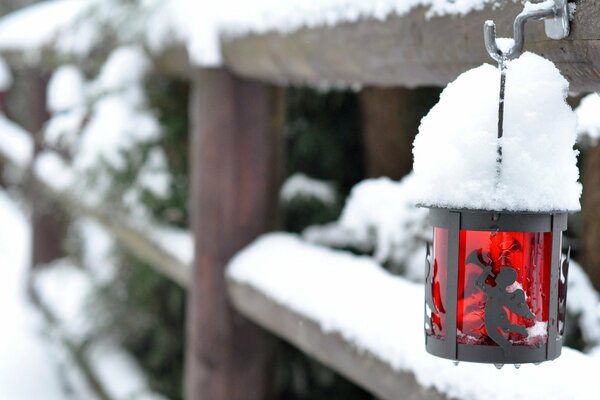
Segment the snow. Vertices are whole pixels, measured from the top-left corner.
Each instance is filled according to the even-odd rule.
[[[52,75],[48,83],[47,100],[48,109],[52,112],[58,112],[65,111],[82,106],[85,102],[84,85],[85,78],[79,68],[73,65],[63,65],[56,70]]]
[[[47,0],[18,10],[0,19],[0,50],[4,51],[11,50],[18,50],[28,52],[37,52],[42,48],[51,45],[56,36],[83,11],[88,4],[87,0]]]
[[[414,207],[411,196],[414,179],[412,173],[399,182],[387,178],[369,179],[358,184],[353,188],[338,222],[321,227],[310,227],[303,234],[306,239],[311,242],[342,247],[351,246],[360,249],[373,249],[376,260],[382,263],[390,261],[404,266],[406,277],[417,280],[423,277],[423,261],[425,257],[425,241],[431,237],[431,229],[427,222],[428,210]]]
[[[600,140],[600,95],[594,93],[589,95],[588,95],[582,99],[580,104],[575,111],[578,119],[578,132],[581,137],[588,137],[592,145],[598,143]]]
[[[87,270],[74,264],[71,259],[64,259],[45,266],[43,270],[36,274],[34,284],[36,292],[46,307],[50,309],[56,318],[56,340],[60,341],[66,339],[77,345],[86,344],[85,356],[89,363],[92,370],[108,393],[111,399],[120,400],[132,399],[139,400],[159,399],[160,397],[149,392],[147,379],[131,356],[121,348],[107,339],[98,338],[94,336],[93,312],[90,312],[96,282],[93,275]],[[73,362],[68,360],[68,355],[66,362]]]
[[[399,371],[412,371],[420,384],[433,388],[450,397],[465,400],[499,400],[525,398],[532,400],[563,399],[596,399],[596,372],[600,366],[600,361],[568,348],[563,348],[563,354],[559,359],[536,366],[524,365],[518,371],[512,368],[497,370],[491,365],[464,363],[455,368],[451,362],[427,355],[423,342],[423,286],[389,274],[368,257],[357,257],[345,252],[336,251],[304,243],[295,236],[287,234],[271,234],[261,238],[234,257],[227,269],[229,279],[252,286],[277,302],[318,323],[324,331],[337,333],[355,345],[359,351],[370,352]]]
[[[327,205],[334,205],[337,199],[335,188],[331,183],[322,181],[312,178],[300,173],[296,173],[287,179],[282,186],[280,193],[281,200],[287,203],[298,198],[315,199]]]
[[[33,140],[31,135],[26,131],[16,124],[7,119],[5,115],[0,112],[0,152],[4,158],[8,159],[14,164],[20,167],[24,167],[29,164],[33,153]]]
[[[0,191],[0,255],[0,268],[3,272],[0,281],[0,313],[3,317],[4,321],[0,343],[0,398],[15,400],[45,399],[52,400],[63,400],[69,397],[62,391],[62,383],[54,362],[48,350],[49,343],[40,331],[40,322],[36,315],[25,294],[29,261],[30,231],[28,222],[22,212],[4,192]]]
[[[170,190],[171,178],[168,167],[166,156],[163,149],[159,147],[154,147],[149,153],[147,160],[137,173],[137,180],[139,187],[150,192],[155,196],[161,198],[165,198],[169,196]]]
[[[112,52],[102,67],[99,76],[93,85],[95,92],[112,92],[126,89],[129,87],[139,85],[149,71],[150,67],[150,61],[142,49],[137,46],[124,46],[118,48]]]
[[[62,158],[56,153],[52,151],[44,151],[37,156],[33,167],[36,177],[56,191],[65,191],[72,186],[75,181],[75,177],[73,173]]]
[[[294,0],[258,0],[250,2],[237,0],[225,0],[208,5],[192,0],[142,0],[138,3],[126,3],[113,0],[54,0],[26,8],[0,20],[0,49],[15,49],[36,50],[53,42],[60,52],[82,56],[89,53],[103,38],[106,26],[114,29],[123,43],[142,42],[155,52],[161,52],[168,46],[184,43],[193,64],[213,66],[221,63],[220,43],[222,38],[256,33],[275,32],[288,33],[307,27],[328,26],[365,19],[384,20],[392,15],[403,15],[419,7],[425,8],[425,18],[447,15],[463,15],[488,5],[497,6],[497,0],[381,0],[374,2],[359,0],[322,0],[316,1]]]
[[[4,58],[0,57],[0,92],[4,92],[8,90],[12,85],[13,79],[11,71]]]
[[[498,98],[500,77],[497,68],[487,64],[463,73],[442,92],[439,102],[422,121],[414,143],[415,201],[423,205],[434,207],[542,212],[557,211],[575,211],[580,209],[579,200],[582,188],[578,181],[579,173],[576,163],[577,153],[573,148],[576,138],[576,116],[565,101],[568,91],[568,83],[551,62],[531,53],[526,53],[508,64],[505,103],[504,137],[497,141]],[[503,156],[499,174],[497,170],[497,143],[502,145]]]
[[[580,265],[571,259],[569,269],[567,299],[567,306],[568,312],[576,317],[584,340],[589,345],[600,345],[600,297],[593,287],[588,277]]]
[[[105,93],[95,103],[90,115],[90,119],[83,130],[74,162],[74,167],[81,171],[93,167],[99,162],[106,162],[113,168],[122,169],[124,165],[123,152],[141,142],[157,139],[160,133],[159,125],[154,115],[147,109],[142,86],[142,80],[146,74],[149,62],[141,49],[136,46],[120,47],[113,51],[104,65],[97,79],[90,84],[91,92],[98,95]]]
[[[182,264],[188,266],[192,265],[194,258],[194,240],[193,235],[190,231],[167,226],[154,226],[153,228],[148,230],[156,243],[161,249],[176,259]]]

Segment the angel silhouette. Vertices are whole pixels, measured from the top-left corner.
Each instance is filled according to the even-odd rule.
[[[514,332],[522,335],[526,337],[528,334],[526,329],[523,325],[514,324],[510,321],[505,308],[516,314],[525,318],[531,319],[535,318],[535,314],[529,309],[526,303],[525,292],[520,288],[508,293],[507,288],[515,283],[517,278],[517,272],[514,268],[507,266],[502,266],[497,274],[493,273],[492,263],[489,257],[483,257],[478,250],[474,250],[467,258],[467,264],[473,264],[482,268],[482,273],[474,284],[486,294],[486,300],[484,314],[484,322],[488,336],[496,343],[506,351],[510,349],[511,343],[502,333],[500,330],[508,334]],[[496,285],[488,283],[488,278],[492,278]]]

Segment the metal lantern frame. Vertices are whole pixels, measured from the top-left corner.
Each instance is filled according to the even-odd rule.
[[[544,214],[540,213],[502,212],[442,209],[432,208],[429,215],[431,225],[436,228],[444,228],[448,229],[446,294],[445,303],[445,335],[443,339],[431,335],[425,330],[426,348],[429,353],[436,356],[456,361],[502,364],[538,363],[554,359],[560,356],[562,347],[562,336],[560,331],[564,331],[564,304],[566,300],[566,280],[568,276],[568,258],[562,263],[562,234],[567,228],[567,212],[561,212]],[[457,319],[459,266],[467,260],[459,260],[460,230],[499,232],[552,232],[550,271],[550,283],[548,303],[548,314],[547,337],[545,345],[514,345],[519,350],[508,352],[500,346],[491,345],[463,344],[457,342]],[[561,287],[564,293],[558,294]],[[558,325],[562,318],[562,326]],[[558,315],[561,307],[561,316]],[[563,275],[564,282],[560,280]]]

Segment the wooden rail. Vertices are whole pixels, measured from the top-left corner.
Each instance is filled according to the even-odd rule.
[[[286,340],[301,350],[382,399],[389,400],[441,400],[446,398],[433,389],[424,388],[416,381],[413,373],[394,370],[390,365],[364,349],[360,349],[337,333],[325,333],[317,322],[307,318],[274,301],[258,290],[248,285],[229,279],[228,284],[229,297],[239,312],[278,336]]]
[[[223,40],[222,49],[226,65],[239,75],[265,81],[285,84],[294,83],[321,85],[325,83],[334,84],[416,87],[421,86],[442,86],[455,79],[459,74],[484,62],[493,63],[485,50],[483,39],[483,22],[489,18],[496,22],[499,36],[512,37],[513,18],[522,10],[522,4],[504,0],[500,8],[489,5],[480,11],[475,11],[463,16],[449,16],[426,18],[426,8],[417,8],[403,16],[392,16],[385,20],[365,20],[328,27],[305,29],[288,34],[270,33]],[[600,30],[597,25],[600,18],[600,2],[592,0],[579,0],[577,4],[570,37],[557,41],[546,38],[542,22],[529,22],[526,28],[526,50],[535,52],[553,61],[571,83],[571,91],[600,91]]]

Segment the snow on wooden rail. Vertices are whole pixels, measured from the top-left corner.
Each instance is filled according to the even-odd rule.
[[[294,235],[272,234],[262,238],[236,256],[228,268],[228,290],[235,307],[244,315],[296,345],[303,350],[384,399],[425,399],[448,398],[497,400],[509,398],[545,399],[597,399],[594,371],[600,368],[600,361],[565,347],[560,359],[537,366],[524,365],[518,371],[509,365],[499,370],[490,365],[464,363],[456,367],[450,362],[427,355],[424,348],[422,286],[390,275],[371,259],[304,243]]]
[[[238,35],[225,39],[221,45],[225,64],[235,72],[243,76],[279,83],[292,83],[360,85],[401,86],[409,87],[445,85],[466,70],[486,62],[493,63],[483,45],[483,22],[488,19],[495,20],[500,36],[512,37],[513,18],[523,9],[520,1],[488,2],[482,10],[472,11],[463,16],[450,15],[428,16],[428,8],[418,7],[403,15],[392,15],[385,19],[358,19],[354,22],[338,23],[332,26],[319,26],[282,33],[276,31],[254,34]],[[539,54],[554,62],[571,84],[571,91],[600,91],[600,32],[597,28],[597,22],[600,17],[600,4],[593,0],[579,0],[576,5],[571,35],[567,39],[559,41],[547,39],[541,22],[529,22],[526,29],[525,49]]]

